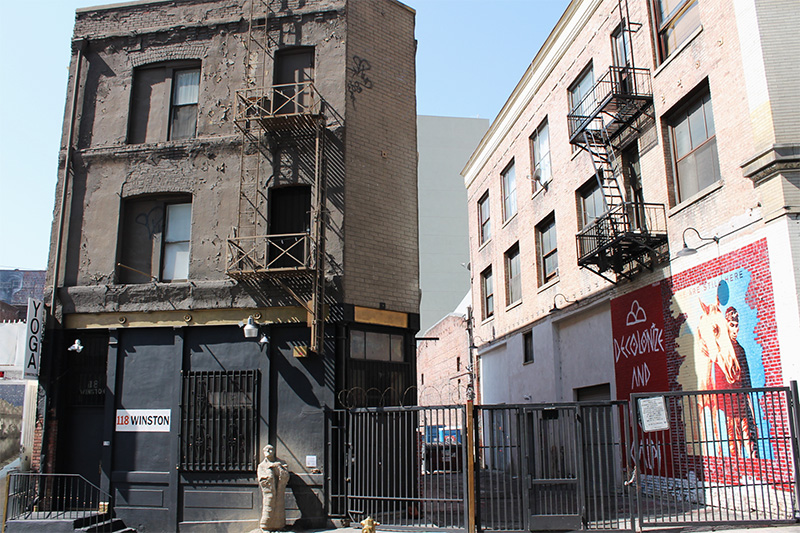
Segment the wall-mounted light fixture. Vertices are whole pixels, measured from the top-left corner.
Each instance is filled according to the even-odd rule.
[[[242,326],[245,338],[253,338],[257,337],[259,332],[259,328],[251,314],[248,318],[246,323],[240,323],[240,328]]]
[[[558,306],[557,301],[558,297],[561,297],[565,305],[576,303],[576,302],[568,299],[565,295],[561,293],[557,293],[554,297],[553,304],[553,306],[550,312],[554,312],[560,309]]]
[[[676,253],[676,257],[684,257],[696,254],[697,253],[697,249],[688,246],[686,239],[686,233],[690,230],[694,232],[701,241],[714,241],[715,243],[719,243],[720,238],[716,236],[710,237],[705,237],[701,236],[699,232],[696,228],[692,227],[687,227],[683,232],[682,238],[683,240],[683,248]]]
[[[78,353],[83,352],[81,351],[85,348],[84,347],[79,339],[75,339],[74,344],[67,348],[68,351],[72,351]]]
[[[541,176],[541,167],[537,167],[531,177],[532,181],[536,182],[541,187],[546,191],[548,191],[549,181],[543,182]]]

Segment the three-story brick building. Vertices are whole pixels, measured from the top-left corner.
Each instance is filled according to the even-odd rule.
[[[800,374],[797,361],[800,228],[798,224],[800,180],[800,101],[797,93],[800,41],[794,28],[800,14],[792,2],[697,0],[574,0],[566,10],[463,170],[469,198],[473,305],[484,403],[628,398],[631,392],[702,389],[721,387],[705,370],[716,365],[742,369],[737,379],[725,386],[783,385]],[[738,346],[736,363],[708,357],[710,342]],[[714,340],[700,326],[714,320]]]
[[[418,328],[419,282],[418,278],[414,11],[396,1],[154,0],[83,9],[77,11],[48,277],[51,324],[41,378],[48,394],[43,448],[44,472],[79,473],[111,494],[116,515],[138,530],[253,530],[260,515],[260,490],[254,475],[262,447],[270,442],[292,471],[287,502],[289,523],[325,522],[333,466],[326,454],[326,411],[340,405],[396,404],[414,381],[414,334]]]

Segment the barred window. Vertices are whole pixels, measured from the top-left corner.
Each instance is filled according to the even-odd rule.
[[[258,462],[257,451],[257,437],[259,372],[255,370],[242,371],[205,371],[184,373],[181,408],[181,469],[189,471],[210,471],[219,472],[254,471]]]

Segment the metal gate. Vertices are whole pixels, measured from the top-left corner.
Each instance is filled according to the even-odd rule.
[[[427,530],[461,530],[466,524],[465,428],[466,406],[442,406],[438,407],[408,407],[360,408],[332,412],[330,417],[329,446],[333,468],[328,491],[331,516],[341,516],[359,522],[369,516],[385,526],[400,526]]]
[[[729,391],[677,392],[633,395],[630,403],[625,401],[483,406],[475,406],[469,419],[465,406],[370,408],[331,411],[329,419],[329,475],[327,487],[329,514],[358,521],[370,516],[386,527],[398,526],[425,531],[467,529],[471,497],[478,531],[606,530],[624,531],[669,525],[793,522],[798,515],[797,391],[786,387]],[[468,470],[473,467],[474,488],[468,485]],[[474,461],[466,460],[469,445],[474,452]]]
[[[791,388],[760,388],[719,391],[677,392],[632,395],[631,404],[642,424],[633,424],[639,507],[638,520],[643,527],[688,524],[770,523],[793,522],[800,517],[797,496],[798,464],[797,425],[798,400],[795,382]]]

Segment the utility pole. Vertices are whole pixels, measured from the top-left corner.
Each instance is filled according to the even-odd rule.
[[[475,379],[474,352],[473,317],[472,306],[467,306],[467,321],[468,343],[468,364],[467,368],[468,372],[468,383],[466,393],[466,399],[469,401],[474,401],[476,395],[475,392]]]

